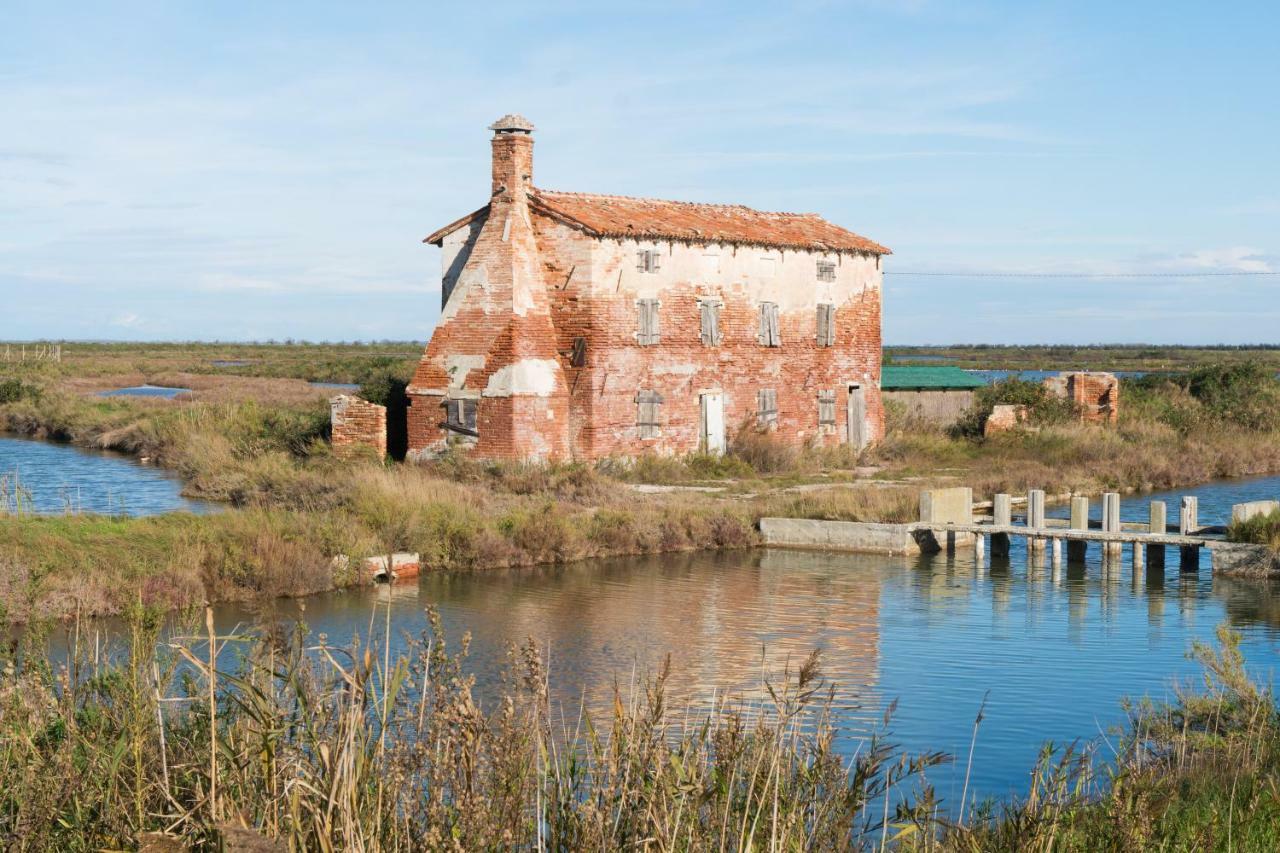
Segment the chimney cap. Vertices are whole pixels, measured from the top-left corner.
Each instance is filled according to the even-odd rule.
[[[536,127],[526,118],[519,114],[506,114],[488,127],[496,133],[517,133],[530,134]]]

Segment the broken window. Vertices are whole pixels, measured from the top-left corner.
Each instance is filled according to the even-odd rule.
[[[575,337],[573,343],[569,357],[571,367],[580,368],[585,364],[586,354],[586,339],[583,337]]]
[[[817,345],[821,347],[833,346],[835,342],[835,305],[827,303],[817,304]]]
[[[660,253],[656,250],[639,250],[637,253],[637,271],[647,273],[657,273],[660,268]]]
[[[477,425],[477,399],[459,399],[447,399],[444,403],[446,414],[445,426],[448,430],[471,436],[478,436]]]
[[[819,422],[819,427],[835,427],[836,423],[835,390],[819,391],[818,400]]]
[[[763,302],[760,306],[760,318],[759,341],[762,345],[774,347],[780,346],[779,320],[778,305],[772,302]]]
[[[776,427],[778,418],[776,389],[759,389],[758,394],[758,402],[757,417],[758,425],[763,429],[770,429]]]
[[[658,312],[660,300],[656,299],[640,299],[636,301],[638,314],[638,323],[637,340],[640,345],[654,345],[660,342]]]
[[[836,280],[836,265],[834,261],[821,260],[816,261],[817,271],[817,280],[821,281],[832,282]]]
[[[660,410],[663,399],[661,395],[654,391],[644,390],[637,393],[636,400],[638,408],[637,421],[640,438],[654,438],[660,435]]]
[[[723,303],[720,299],[706,298],[699,300],[700,310],[700,323],[701,341],[704,346],[716,346],[721,345],[720,314]]]

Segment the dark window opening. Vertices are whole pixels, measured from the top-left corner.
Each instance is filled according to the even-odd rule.
[[[445,428],[451,431],[470,436],[478,436],[477,425],[477,415],[478,399],[447,399],[444,404],[446,415]]]

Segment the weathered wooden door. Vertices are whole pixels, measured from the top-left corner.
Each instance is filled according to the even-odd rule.
[[[723,454],[726,448],[726,440],[723,393],[719,392],[706,392],[701,395],[701,445],[704,452],[717,455]]]
[[[847,412],[847,429],[846,442],[861,450],[866,445],[866,408],[864,390],[860,385],[848,385]]]

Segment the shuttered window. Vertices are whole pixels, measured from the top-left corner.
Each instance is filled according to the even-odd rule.
[[[446,418],[445,425],[448,430],[477,437],[477,407],[478,401],[474,399],[447,399],[444,404]]]
[[[636,397],[637,409],[637,426],[641,438],[654,438],[660,435],[660,411],[663,400],[662,396],[655,391],[644,390],[637,393]]]
[[[701,341],[704,346],[717,346],[721,344],[720,317],[722,301],[717,299],[700,299],[699,303],[700,307],[700,317]]]
[[[816,275],[819,281],[833,282],[836,278],[836,264],[832,261],[818,260],[816,263],[817,270]]]
[[[819,425],[834,427],[836,423],[835,391],[820,391],[818,397]]]
[[[773,347],[780,346],[779,320],[778,305],[772,302],[765,302],[760,304],[760,317],[759,342],[764,345]]]
[[[827,303],[817,305],[817,333],[816,340],[818,346],[823,347],[833,346],[835,342],[835,305]]]
[[[758,401],[757,420],[760,427],[766,429],[776,427],[778,418],[776,389],[759,389],[758,394]]]
[[[637,271],[647,273],[657,273],[660,269],[660,255],[658,251],[654,250],[639,250],[637,253]]]
[[[656,345],[660,341],[658,311],[661,302],[656,299],[640,299],[636,301],[638,326],[637,340],[640,345]]]

